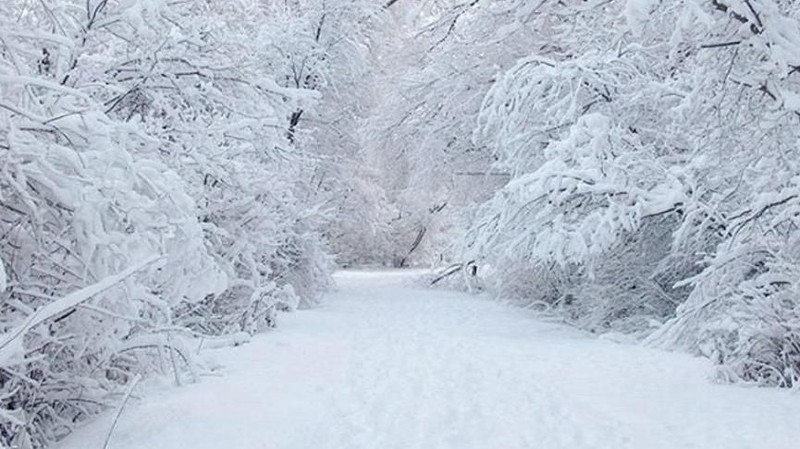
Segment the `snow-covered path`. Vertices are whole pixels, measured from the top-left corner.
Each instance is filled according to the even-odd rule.
[[[427,290],[406,285],[404,273],[345,272],[338,275],[339,292],[330,295],[323,307],[282,317],[279,328],[242,347],[219,350],[213,355],[226,366],[223,376],[150,395],[127,406],[115,431],[111,449],[413,449],[590,449],[681,449],[792,449],[800,446],[800,396],[784,391],[713,385],[706,380],[711,368],[703,360],[594,339],[557,325],[540,322],[523,311],[462,294]],[[65,440],[62,449],[101,449],[111,417],[104,416]]]

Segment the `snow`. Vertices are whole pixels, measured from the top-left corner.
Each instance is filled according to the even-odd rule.
[[[0,292],[2,292],[6,290],[7,286],[7,276],[5,270],[4,264],[2,258],[0,258]]]
[[[625,7],[625,14],[626,22],[631,29],[633,31],[638,34],[641,33],[652,13],[652,11],[658,3],[657,0],[627,0]]]
[[[791,449],[800,438],[800,402],[795,394],[779,390],[717,385],[708,380],[713,369],[707,360],[601,339],[537,318],[529,312],[467,294],[429,290],[412,285],[408,272],[349,272],[337,274],[338,291],[329,295],[322,307],[282,316],[277,329],[240,347],[208,350],[202,354],[224,364],[222,375],[180,388],[137,391],[119,419],[109,446],[114,449],[177,448],[339,449],[440,448],[635,449],[726,448]],[[113,417],[111,412],[76,432],[56,447],[66,449],[101,447]]]

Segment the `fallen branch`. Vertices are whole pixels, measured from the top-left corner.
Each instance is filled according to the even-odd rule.
[[[463,268],[464,264],[461,263],[451,265],[443,270],[444,271],[431,281],[430,286],[434,285],[444,279],[458,272]]]
[[[472,269],[468,274],[471,276],[477,276],[477,267],[474,260],[471,260],[465,263],[458,263],[451,265],[446,268],[436,277],[431,281],[430,286],[434,285],[444,279],[462,270]]]

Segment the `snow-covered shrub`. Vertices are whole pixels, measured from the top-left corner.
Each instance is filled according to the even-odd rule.
[[[597,332],[602,332],[610,330],[641,335],[649,333],[667,317],[674,315],[676,306],[685,300],[691,290],[686,286],[676,287],[676,283],[692,272],[695,260],[691,258],[682,260],[671,251],[671,234],[675,227],[675,216],[660,216],[646,220],[636,232],[630,233],[616,245],[604,253],[601,259],[584,270],[590,270],[575,280],[570,292],[572,299],[570,307],[564,307],[577,326]]]
[[[700,224],[717,235],[714,249],[705,254],[702,272],[685,280],[692,290],[687,302],[677,309],[678,315],[649,339],[654,344],[685,348],[707,354],[721,364],[720,373],[725,379],[737,379],[769,385],[796,387],[800,367],[797,355],[798,333],[796,281],[800,268],[797,257],[798,225],[797,214],[799,138],[797,96],[800,91],[800,82],[795,73],[800,62],[800,7],[794,2],[764,1],[754,2],[714,2],[709,10],[708,38],[727,45],[711,47],[708,54],[699,53],[694,62],[706,71],[706,78],[716,79],[715,86],[706,93],[715,106],[707,105],[709,117],[717,116],[718,120],[708,120],[705,136],[701,141],[708,148],[693,173],[697,203],[693,204],[676,238],[676,247],[685,244],[684,231]],[[725,94],[726,81],[734,86]]]
[[[797,387],[800,376],[800,358],[798,352],[800,329],[798,290],[800,235],[797,230],[797,219],[800,208],[797,168],[792,160],[790,165],[792,173],[771,172],[777,177],[771,179],[778,184],[773,192],[763,193],[735,213],[727,224],[725,237],[705,262],[704,271],[683,282],[693,288],[687,302],[679,307],[677,316],[648,339],[653,344],[692,350],[709,356],[721,365],[720,374],[724,379],[740,379],[774,386]]]
[[[306,196],[314,161],[287,139],[289,113],[299,105],[313,105],[316,95],[299,89],[286,89],[273,82],[252,28],[260,27],[258,3],[246,1],[213,5],[202,2],[167,3],[159,0],[30,2],[10,0],[0,4],[0,270],[0,446],[41,447],[67,434],[78,421],[113,403],[117,389],[138,374],[153,371],[171,373],[179,380],[196,367],[184,345],[188,337],[209,333],[252,332],[274,323],[276,309],[312,304],[328,284],[328,261],[320,231],[323,211]]]
[[[127,12],[144,15],[142,26],[110,25],[88,37],[86,45],[94,51],[94,67],[84,75],[87,82],[116,86],[104,100],[112,117],[138,124],[161,143],[155,155],[180,174],[199,208],[198,216],[206,232],[207,244],[230,279],[230,291],[206,299],[204,309],[186,305],[193,312],[179,315],[193,328],[207,332],[222,332],[252,330],[272,325],[275,310],[291,291],[302,296],[289,302],[313,301],[328,280],[321,238],[314,232],[323,215],[303,198],[308,189],[301,180],[311,178],[314,163],[294,145],[290,117],[297,109],[313,107],[316,95],[302,86],[282,87],[273,80],[273,45],[269,41],[270,34],[282,35],[282,29],[269,21],[265,10],[257,2],[240,1],[232,5],[195,2],[158,6],[155,12],[146,9]],[[103,18],[116,13],[107,6],[100,14]]]
[[[650,337],[651,342],[713,354],[727,377],[784,386],[797,385],[797,311],[793,293],[798,266],[793,251],[797,237],[796,193],[800,76],[800,6],[790,1],[689,0],[673,2],[566,2],[538,6],[526,26],[548,31],[536,51],[505,72],[484,99],[475,136],[476,144],[488,146],[497,157],[496,169],[510,172],[514,178],[483,206],[469,233],[467,258],[478,258],[492,266],[498,278],[494,284],[513,285],[516,291],[540,291],[571,320],[584,328],[641,331],[675,317]],[[545,283],[530,275],[555,266],[574,275],[557,289],[542,288]]]
[[[0,247],[8,272],[8,290],[0,293],[0,313],[3,414],[0,441],[11,445],[11,439],[31,438],[36,447],[65,435],[76,420],[86,417],[108,401],[106,394],[138,372],[163,366],[162,355],[181,349],[170,341],[171,307],[182,301],[195,302],[223,289],[226,280],[206,249],[194,202],[186,193],[179,178],[159,162],[131,156],[138,146],[153,144],[130,127],[111,120],[99,110],[101,106],[77,91],[54,83],[29,81],[5,64],[0,69],[12,74],[0,82],[3,103],[13,107],[0,111],[0,129],[6,130],[0,138],[0,198],[3,208],[0,223]],[[57,306],[76,290],[103,286],[80,303],[63,308]],[[115,280],[115,276],[137,266],[127,277]]]

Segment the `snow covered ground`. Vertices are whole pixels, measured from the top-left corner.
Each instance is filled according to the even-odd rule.
[[[344,272],[337,275],[338,288],[319,309],[282,316],[279,328],[241,347],[208,351],[225,366],[224,374],[195,384],[144,395],[141,400],[132,400],[123,412],[110,444],[112,449],[415,449],[552,449],[683,449],[792,449],[800,446],[800,396],[791,392],[710,384],[712,368],[707,361],[593,338],[564,327],[539,321],[526,312],[463,294],[422,289],[408,284],[408,274],[397,272]],[[101,449],[112,418],[111,413],[84,427],[61,444],[60,449]]]

